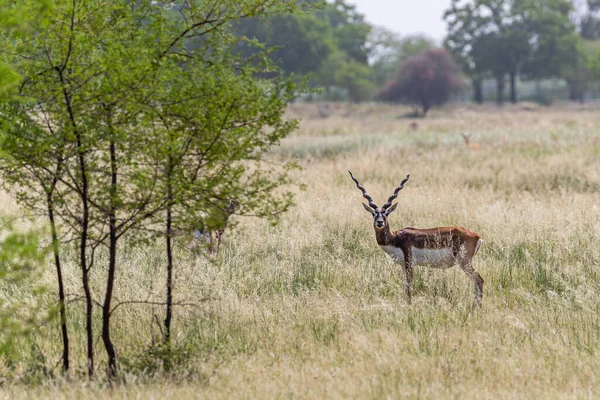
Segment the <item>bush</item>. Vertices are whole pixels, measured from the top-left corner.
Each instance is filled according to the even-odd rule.
[[[404,63],[397,76],[396,80],[387,83],[379,91],[377,98],[382,101],[401,102],[415,105],[421,109],[424,116],[432,106],[439,105],[446,103],[452,95],[460,92],[463,88],[463,84],[459,74],[459,69],[447,51],[442,49],[429,49],[418,55],[410,58]]]

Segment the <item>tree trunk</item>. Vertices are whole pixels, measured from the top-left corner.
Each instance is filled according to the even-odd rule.
[[[87,246],[89,223],[89,213],[88,184],[85,158],[81,141],[81,136],[79,133],[77,136],[80,169],[82,180],[82,190],[81,197],[83,209],[80,238],[80,267],[82,271],[82,284],[85,296],[86,310],[86,324],[87,346],[87,363],[88,375],[91,379],[94,373],[94,358],[93,335],[93,305],[91,291],[89,283],[89,269],[87,263]]]
[[[103,307],[102,332],[102,338],[107,353],[108,361],[108,375],[111,380],[117,375],[116,352],[110,336],[110,326],[111,304],[114,286],[116,267],[117,243],[116,212],[117,173],[116,146],[114,138],[111,138],[110,145],[111,182],[110,193],[111,197],[109,215],[109,263],[108,270],[107,285]]]
[[[93,335],[93,323],[92,319],[93,313],[93,308],[92,297],[89,282],[89,271],[84,260],[81,264],[82,272],[82,283],[84,291],[86,307],[86,325],[87,347],[87,364],[88,376],[91,378],[94,374],[94,358]],[[81,247],[86,246],[87,236],[87,232],[86,235],[82,235],[81,242]],[[80,256],[85,257],[85,250],[81,250]]]
[[[57,69],[61,83],[63,87],[62,91],[72,127],[76,138],[76,147],[81,183],[80,197],[82,205],[82,213],[80,239],[80,267],[82,271],[82,284],[85,296],[86,310],[87,359],[87,365],[88,375],[91,379],[94,373],[93,323],[93,305],[91,292],[89,284],[89,270],[87,262],[87,247],[89,224],[89,185],[87,173],[87,165],[81,132],[79,131],[71,102],[71,98],[67,88],[62,69]]]
[[[517,99],[516,77],[516,71],[511,71],[510,76],[510,94],[511,102],[512,104],[516,104],[518,100]]]
[[[496,104],[500,106],[504,104],[504,90],[505,86],[504,75],[500,76],[496,76]]]
[[[483,102],[483,82],[481,78],[477,77],[472,80],[473,88],[473,98],[474,102],[478,104],[482,104]]]
[[[65,374],[69,369],[69,341],[66,320],[66,308],[64,287],[59,249],[59,242],[54,213],[53,190],[58,179],[55,177],[52,187],[52,191],[48,191],[47,196],[48,219],[50,224],[51,232],[53,253],[57,275],[59,302],[59,310],[61,333],[63,345],[62,364],[62,369]]]
[[[165,329],[164,340],[164,344],[166,348],[166,356],[164,359],[164,367],[167,371],[171,369],[171,331],[173,311],[173,254],[172,241],[173,237],[172,226],[173,189],[172,184],[173,160],[171,153],[168,158],[167,179],[167,197],[166,236],[167,268],[166,291],[166,313],[164,323]]]
[[[166,351],[163,361],[164,369],[167,371],[171,370],[172,365],[171,360],[171,330],[173,310],[173,264],[172,241],[172,214],[171,205],[169,205],[167,209],[166,234],[167,267],[167,274],[166,287],[167,291],[166,296],[166,314],[164,322],[165,329],[164,340],[165,351]],[[169,196],[171,196],[171,186],[169,183]]]
[[[569,100],[584,103],[584,89],[576,82],[568,81],[569,93]]]
[[[430,110],[431,106],[429,103],[424,101],[422,104],[423,118],[425,118],[427,114],[428,111]]]
[[[167,209],[166,232],[167,269],[166,294],[166,314],[164,323],[165,327],[165,334],[164,341],[166,345],[170,344],[173,301],[173,265],[172,242],[172,212],[171,208],[172,194],[172,190],[170,182],[168,184],[168,199],[169,205]]]
[[[172,225],[171,206],[167,210],[167,279],[167,312],[165,318],[165,343],[168,344],[171,339],[171,321],[173,317],[173,255],[172,234],[171,227]]]

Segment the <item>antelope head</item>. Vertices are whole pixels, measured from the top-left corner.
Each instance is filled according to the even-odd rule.
[[[364,198],[368,201],[368,205],[363,203],[363,207],[374,217],[374,226],[375,230],[384,230],[389,228],[388,217],[397,207],[397,203],[392,202],[397,198],[399,191],[403,189],[404,185],[409,179],[410,175],[407,176],[395,190],[386,203],[380,208],[375,204],[371,196],[368,195],[365,189],[354,176],[350,171],[349,172],[351,177],[356,184],[358,189],[362,192]]]

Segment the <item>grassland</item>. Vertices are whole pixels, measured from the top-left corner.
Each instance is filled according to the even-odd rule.
[[[406,110],[380,106],[336,107],[329,119],[319,119],[314,105],[294,105],[289,114],[304,119],[299,130],[272,153],[274,161],[296,158],[304,169],[295,173],[295,180],[307,187],[297,191],[296,206],[274,227],[256,219],[238,219],[236,228],[229,232],[217,262],[189,258],[186,243],[180,242],[175,301],[194,305],[179,307],[175,316],[176,340],[180,362],[174,373],[164,373],[150,349],[161,337],[154,316],[163,317],[162,305],[123,304],[115,314],[115,338],[127,383],[109,388],[100,381],[90,383],[76,376],[69,380],[39,378],[59,360],[57,326],[41,327],[34,350],[24,349],[30,368],[21,373],[27,383],[5,384],[0,393],[3,397],[91,398],[403,398],[599,398],[600,389],[600,110],[564,106],[551,108],[519,107],[494,108],[456,107],[434,112],[413,131],[409,120],[396,117]],[[412,177],[399,197],[399,208],[391,217],[392,228],[460,225],[477,232],[485,239],[474,265],[486,281],[482,310],[471,310],[473,287],[459,268],[443,271],[424,268],[416,269],[413,302],[409,306],[403,292],[401,271],[376,245],[370,216],[362,209],[360,194],[347,175],[351,169],[380,204],[408,172]],[[135,248],[121,254],[116,298],[121,301],[164,301],[164,261],[160,251]],[[84,333],[75,257],[67,254],[67,283],[71,297],[69,326],[73,335],[73,354],[83,354]],[[1,211],[13,215],[20,213],[6,194]],[[459,133],[468,133],[480,149],[473,151],[465,146]],[[105,272],[100,266],[93,271],[98,294]],[[27,301],[26,291],[10,292],[14,301]],[[50,265],[44,279],[52,286],[54,279]],[[84,370],[84,359],[77,358],[74,367]]]

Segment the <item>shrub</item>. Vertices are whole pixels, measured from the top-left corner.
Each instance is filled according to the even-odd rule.
[[[432,106],[440,105],[446,103],[452,95],[462,91],[463,85],[459,73],[459,69],[447,51],[442,49],[429,49],[418,55],[407,59],[399,71],[395,80],[387,83],[380,89],[377,98],[382,101],[400,102],[412,104],[421,109],[424,117]]]

